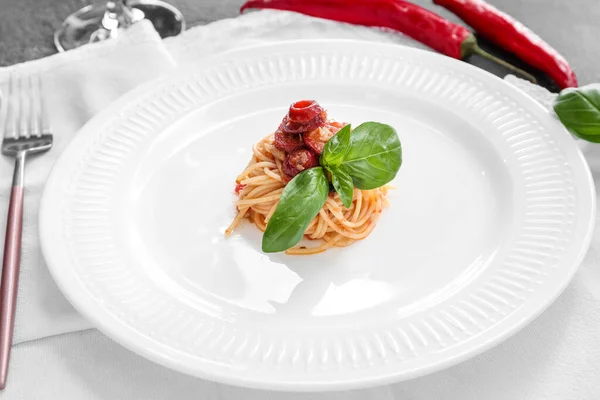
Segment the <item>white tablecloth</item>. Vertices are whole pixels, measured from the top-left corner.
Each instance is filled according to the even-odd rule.
[[[497,347],[473,359],[436,374],[389,386],[359,391],[309,394],[267,392],[233,387],[192,378],[164,368],[140,357],[119,346],[94,329],[33,340],[37,338],[89,327],[88,323],[79,316],[65,303],[40,262],[23,275],[18,318],[18,341],[24,342],[14,347],[7,389],[0,394],[0,399],[142,399],[379,399],[600,399],[600,280],[598,232],[592,247],[573,282],[556,302],[527,328]],[[299,38],[354,38],[410,44],[415,44],[404,37],[375,30],[333,23],[289,13],[260,12],[194,29],[163,44],[143,35],[141,40],[148,49],[141,48],[134,34],[129,44],[137,49],[140,57],[149,57],[156,73],[172,69],[172,63],[187,64],[216,52],[255,43]],[[103,104],[94,92],[88,94],[77,115],[82,118]],[[585,150],[594,171],[600,172],[599,157],[594,157],[598,147],[588,145]],[[104,47],[104,72],[118,73],[119,69],[110,70],[110,51],[123,51]],[[545,91],[533,91],[525,84],[523,88],[543,102],[550,99]],[[123,82],[129,86],[137,79],[136,70],[130,67],[130,76]],[[56,61],[41,60],[34,65],[43,69]],[[66,68],[86,57],[83,52],[66,64]],[[73,90],[72,95],[94,86],[82,84],[81,90]],[[73,102],[73,96],[64,96],[64,102]],[[29,229],[35,229],[34,212]],[[34,176],[41,180],[44,174],[34,172]],[[28,244],[35,244],[35,237],[30,238]],[[122,55],[114,62],[123,63]],[[82,82],[75,77],[68,82]],[[24,262],[30,267],[30,256]],[[11,165],[3,164],[4,172]]]

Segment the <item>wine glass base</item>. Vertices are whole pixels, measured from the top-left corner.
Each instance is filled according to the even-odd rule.
[[[105,15],[106,7],[103,5],[90,5],[83,8],[68,16],[60,28],[55,32],[54,41],[56,48],[61,52],[76,48],[89,43],[93,35],[103,28],[102,22]],[[132,11],[132,15],[135,22],[142,19],[146,19],[150,20],[161,37],[175,36],[185,30],[185,21],[183,16],[179,10],[170,4],[159,0],[131,0],[128,4]]]

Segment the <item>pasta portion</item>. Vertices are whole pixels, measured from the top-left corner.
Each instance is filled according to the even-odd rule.
[[[348,209],[343,205],[339,195],[334,191],[330,191],[326,201],[316,217],[311,221],[304,234],[305,239],[321,241],[314,246],[300,244],[287,250],[286,253],[295,255],[319,253],[333,247],[345,247],[368,236],[374,228],[383,208],[388,205],[387,194],[390,187],[386,185],[372,190],[360,190],[355,188],[351,205]],[[244,219],[248,219],[264,232],[271,217],[276,209],[286,184],[291,179],[285,170],[286,153],[276,147],[274,134],[270,134],[254,145],[252,158],[246,168],[236,179],[236,192],[240,198],[235,202],[237,214],[225,234],[229,236]]]

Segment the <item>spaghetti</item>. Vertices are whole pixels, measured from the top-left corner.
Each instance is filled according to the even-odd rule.
[[[337,192],[330,192],[325,204],[314,219],[310,223],[304,234],[304,238],[322,242],[315,246],[306,246],[302,244],[287,250],[286,253],[295,255],[319,253],[333,247],[345,247],[368,236],[374,228],[384,206],[388,205],[387,195],[389,186],[384,186],[371,190],[360,190],[355,188],[352,203],[348,209],[344,207]],[[225,234],[230,235],[243,219],[248,219],[264,232],[268,222],[275,211],[284,188],[290,178],[284,171],[286,153],[276,147],[274,135],[272,133],[253,146],[253,155],[247,167],[236,179],[236,188],[239,198],[235,203],[237,214]]]

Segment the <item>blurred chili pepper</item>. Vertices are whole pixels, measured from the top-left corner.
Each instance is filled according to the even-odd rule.
[[[535,78],[530,74],[482,50],[478,45],[475,37],[468,29],[453,23],[430,11],[412,3],[401,0],[249,0],[241,8],[241,12],[249,8],[264,9],[273,9],[293,11],[316,17],[354,24],[387,28],[393,29],[413,38],[439,52],[457,59],[463,59],[471,55],[476,54],[493,61],[535,82]]]
[[[578,85],[576,75],[567,62],[559,53],[530,30],[508,15],[500,11],[484,1],[480,0],[433,0],[434,3],[443,7],[455,14],[474,29],[480,36],[515,54],[524,61],[546,73],[554,80],[561,89],[568,87],[574,87]]]

